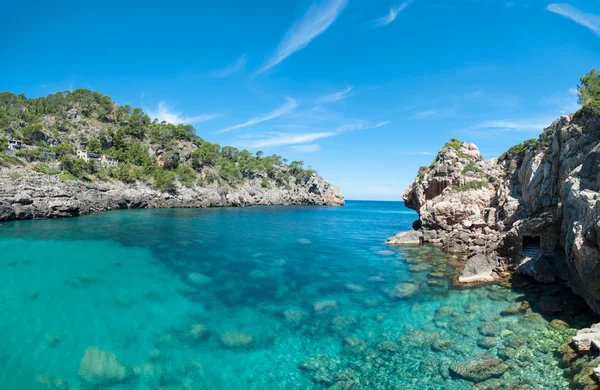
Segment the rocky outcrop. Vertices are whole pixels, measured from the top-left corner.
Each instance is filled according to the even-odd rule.
[[[445,145],[431,166],[421,168],[417,177],[403,196],[406,205],[419,213],[419,221],[414,224],[423,242],[441,245],[446,251],[466,253],[469,258],[458,282],[488,281],[507,271],[522,272],[541,282],[565,282],[588,303],[593,310],[600,313],[600,208],[597,201],[600,197],[600,116],[582,110],[572,116],[563,116],[547,128],[538,138],[513,147],[498,159],[484,161],[475,145],[453,140]],[[391,238],[389,244],[402,244],[401,240]]]
[[[278,186],[271,182],[266,188],[261,180],[249,180],[235,188],[213,184],[202,187],[196,186],[190,188],[179,185],[174,191],[162,192],[151,187],[143,182],[125,183],[118,181],[107,181],[90,183],[82,181],[62,181],[59,175],[48,175],[36,172],[26,167],[0,169],[0,221],[14,220],[71,217],[109,210],[136,208],[197,208],[226,206],[279,205],[323,205],[338,206],[344,204],[344,197],[338,188],[325,182],[319,175],[313,174],[301,183],[290,182],[287,186]]]

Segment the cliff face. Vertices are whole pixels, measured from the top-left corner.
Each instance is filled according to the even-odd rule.
[[[187,187],[179,185],[176,189],[168,192],[159,191],[140,181],[128,184],[120,181],[107,181],[91,183],[76,180],[64,182],[56,175],[47,175],[33,171],[26,167],[0,169],[0,221],[23,219],[57,218],[77,216],[102,211],[132,208],[192,208],[222,206],[281,205],[325,205],[338,206],[344,204],[344,197],[338,188],[327,183],[315,173],[303,182],[297,183],[292,180],[286,188],[271,182],[266,188],[262,180],[247,181],[235,188],[223,186],[216,183],[211,185]]]
[[[407,206],[416,210],[421,218],[413,224],[417,232],[403,233],[387,241],[391,244],[422,242],[440,244],[448,251],[468,253],[468,261],[458,281],[467,283],[492,280],[505,271],[515,271],[527,274],[542,282],[567,282],[575,292],[581,295],[593,310],[600,313],[600,242],[600,207],[597,201],[600,196],[600,117],[581,111],[573,116],[564,116],[547,128],[539,138],[514,147],[498,159],[483,161],[475,145],[455,140],[446,144],[430,167],[421,169],[419,175],[403,195]]]

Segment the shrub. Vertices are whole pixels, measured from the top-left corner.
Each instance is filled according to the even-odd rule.
[[[176,171],[180,183],[187,187],[192,187],[196,178],[196,174],[194,170],[189,166],[179,166]]]
[[[443,149],[450,148],[452,148],[456,150],[459,150],[463,143],[462,141],[456,138],[451,138],[451,140],[444,145]]]
[[[454,191],[462,192],[472,190],[476,190],[484,188],[489,188],[489,183],[486,181],[472,181],[460,186],[451,186]]]
[[[154,181],[153,183],[154,187],[162,191],[173,191],[176,187],[175,183],[176,183],[177,176],[175,172],[162,169],[156,169],[154,175]]]
[[[479,173],[483,171],[473,162],[470,162],[470,163],[466,165],[464,169],[462,170],[462,174],[465,174],[469,172]]]
[[[32,166],[32,170],[45,174],[50,175],[55,175],[60,173],[60,170],[54,169],[55,168],[51,168],[46,164],[36,164]]]

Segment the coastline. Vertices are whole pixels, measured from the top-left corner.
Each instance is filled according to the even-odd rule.
[[[0,221],[62,218],[80,216],[92,213],[122,209],[151,208],[190,208],[264,206],[271,205],[309,205],[342,206],[345,198],[338,188],[327,183],[318,174],[313,174],[304,185],[292,183],[286,187],[272,185],[267,188],[263,187],[261,180],[250,180],[235,188],[214,184],[201,187],[185,187],[180,185],[173,191],[159,191],[140,181],[129,183],[112,181],[89,183],[80,180],[63,182],[57,175],[47,175],[33,171],[27,168],[0,169],[0,191],[3,195],[0,199]]]

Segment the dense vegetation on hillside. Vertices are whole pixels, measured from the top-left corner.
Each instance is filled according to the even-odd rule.
[[[16,156],[31,163],[34,169],[47,174],[62,174],[62,179],[105,180],[113,179],[127,182],[143,180],[162,190],[174,189],[176,182],[186,186],[203,185],[215,182],[234,187],[247,180],[260,179],[264,188],[272,185],[288,187],[291,181],[303,182],[315,171],[304,169],[302,161],[293,161],[288,164],[288,160],[276,155],[265,157],[260,150],[255,155],[247,151],[208,142],[197,136],[193,126],[154,121],[139,108],[117,105],[107,96],[83,89],[61,92],[38,98],[28,98],[8,92],[0,93],[0,165],[15,164],[15,157],[3,156],[9,140],[20,140],[31,146],[27,150],[18,152]],[[91,152],[109,155],[118,159],[119,168],[105,168],[94,163],[77,158],[76,149],[86,149]],[[48,153],[56,153],[61,164],[61,172],[48,166]]]

